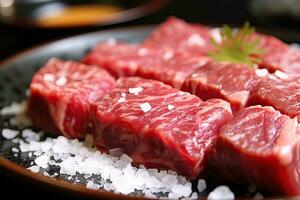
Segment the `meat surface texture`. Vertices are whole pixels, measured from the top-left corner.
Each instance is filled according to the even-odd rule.
[[[249,101],[249,105],[258,105],[271,106],[282,113],[287,115],[292,118],[297,117],[299,123],[300,121],[300,87],[299,76],[290,76],[281,72],[280,74],[282,78],[275,78],[277,77],[266,79],[258,84],[257,89],[253,93]]]
[[[253,106],[244,109],[236,113],[231,121],[225,124],[220,130],[219,136],[217,140],[214,153],[209,162],[211,171],[214,176],[228,180],[237,183],[253,183],[262,188],[274,194],[287,195],[300,195],[300,173],[299,146],[300,142],[298,124],[296,120],[284,115],[270,107]]]
[[[156,28],[150,36],[146,39],[144,43],[153,45],[154,44],[162,46],[172,47],[174,49],[180,50],[196,54],[205,54],[211,47],[211,39],[214,35],[214,29],[198,24],[190,24],[182,20],[175,17],[169,17],[166,21]]]
[[[270,71],[273,72],[277,70],[279,70],[292,74],[299,74],[300,72],[300,49],[296,47],[293,47],[288,45],[276,38],[272,36],[267,36],[265,35],[260,37],[261,39],[261,45],[265,52],[261,57],[262,61],[260,64],[261,69],[262,68],[266,68]]]
[[[184,90],[194,94],[204,100],[215,98],[220,98],[229,101],[231,105],[233,112],[241,109],[245,107],[249,99],[250,95],[253,90],[257,85],[262,78],[268,75],[267,70],[255,69],[251,68],[247,65],[224,63],[226,62],[209,62],[204,66],[194,71],[186,80],[183,89]]]
[[[147,167],[172,169],[185,176],[192,179],[197,177],[202,171],[211,152],[220,127],[232,117],[230,106],[227,102],[219,99],[214,99],[204,102],[197,97],[188,93],[177,90],[158,81],[144,79],[135,77],[129,78],[120,78],[117,83],[117,87],[109,93],[105,95],[97,104],[95,118],[95,131],[94,139],[96,147],[102,150],[107,150],[117,148],[122,148],[133,160],[135,164],[141,164]]]
[[[95,66],[89,66],[71,61],[64,61],[59,59],[53,58],[34,75],[30,85],[30,92],[28,110],[28,114],[36,126],[52,134],[62,134],[69,138],[83,139],[89,130],[90,126],[92,113],[91,104],[96,101],[115,86],[115,80],[107,71]]]
[[[145,78],[158,80],[174,87],[180,89],[186,78],[196,69],[202,66],[210,60],[209,57],[201,55],[192,55],[188,52],[178,51],[169,47],[163,47],[155,45],[137,45],[121,43],[109,44],[111,43],[102,43],[97,46],[84,58],[84,62],[87,64],[97,65],[108,70],[112,74],[116,77],[131,76],[137,75],[137,76]]]

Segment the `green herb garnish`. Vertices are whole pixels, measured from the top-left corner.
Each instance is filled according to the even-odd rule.
[[[222,61],[226,61],[234,63],[239,63],[248,64],[249,66],[253,66],[262,60],[257,56],[265,51],[259,46],[260,42],[260,38],[253,38],[253,34],[255,31],[254,27],[251,27],[247,21],[241,29],[236,30],[226,25],[223,26],[220,31],[222,40],[219,44],[216,40],[212,39],[212,45],[216,48],[208,54],[212,57],[217,60]]]

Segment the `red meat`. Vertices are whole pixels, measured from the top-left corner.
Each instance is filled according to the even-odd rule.
[[[167,47],[163,47],[152,45],[137,45],[118,43],[111,45],[108,43],[102,43],[97,46],[85,57],[84,62],[87,64],[91,64],[100,66],[106,69],[117,77],[136,75],[145,78],[153,79],[161,81],[174,87],[180,89],[186,77],[190,75],[194,70],[204,65],[211,58],[201,55],[192,55],[186,52],[181,52]]]
[[[215,146],[215,150],[209,162],[211,171],[214,176],[237,183],[253,183],[262,188],[275,194],[288,195],[300,195],[300,162],[299,151],[300,137],[297,121],[281,114],[270,107],[253,106],[244,109],[236,113],[231,121],[225,124],[221,129]]]
[[[209,62],[204,66],[193,72],[186,80],[183,89],[184,90],[194,94],[204,100],[215,98],[219,98],[224,99],[230,102],[232,110],[234,112],[245,107],[252,91],[263,77],[268,75],[267,70],[253,69],[246,65],[225,63],[226,62]]]
[[[300,123],[300,87],[299,76],[290,76],[281,72],[277,73],[283,77],[281,78],[275,78],[277,77],[270,78],[260,82],[257,87],[250,99],[249,105],[260,105],[271,106],[282,113],[288,115],[292,118],[297,117]]]
[[[74,138],[83,139],[89,130],[92,112],[91,105],[93,103],[114,87],[116,81],[104,70],[95,66],[87,66],[76,62],[59,60],[54,58],[49,60],[47,64],[38,71],[34,76],[30,85],[30,93],[28,109],[28,114],[37,127],[41,128],[46,131],[55,134],[62,134],[69,138]]]
[[[260,37],[261,39],[261,44],[265,52],[261,57],[262,61],[260,64],[260,67],[265,68],[272,72],[276,70],[280,70],[288,73],[295,74],[299,74],[300,72],[300,49],[295,47],[292,47],[284,43],[275,37],[265,35]]]
[[[190,178],[195,178],[204,169],[207,158],[212,149],[220,127],[229,120],[232,116],[229,104],[223,100],[215,99],[204,102],[197,97],[188,93],[177,90],[158,81],[142,79],[142,78],[133,77],[131,78],[120,78],[117,83],[117,87],[109,93],[105,95],[97,104],[98,105],[95,116],[95,131],[94,140],[97,147],[102,150],[106,150],[116,148],[123,148],[125,153],[131,157],[136,164],[142,164],[147,167],[164,168],[172,169]]]
[[[153,44],[162,46],[166,46],[170,47],[174,49],[186,51],[193,53],[199,54],[206,53],[211,47],[211,39],[212,35],[211,28],[198,24],[190,24],[180,19],[174,17],[170,17],[163,23],[159,27],[155,29],[153,33],[146,39],[144,43],[153,45]]]

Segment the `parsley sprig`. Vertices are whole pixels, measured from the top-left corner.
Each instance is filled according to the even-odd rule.
[[[219,44],[216,40],[212,39],[212,44],[215,49],[209,52],[209,55],[215,59],[221,61],[226,61],[234,63],[248,64],[249,66],[253,66],[261,61],[258,55],[259,55],[265,52],[260,46],[260,39],[257,37],[252,37],[255,30],[247,21],[242,28],[237,30],[232,28],[227,25],[223,26],[220,31],[222,40]]]

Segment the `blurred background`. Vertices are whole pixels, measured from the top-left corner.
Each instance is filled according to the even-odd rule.
[[[118,27],[123,27],[135,25],[154,24],[164,21],[168,16],[173,15],[184,19],[188,21],[201,23],[216,26],[225,23],[236,26],[240,25],[245,21],[249,21],[252,25],[256,26],[259,31],[276,35],[287,42],[300,42],[300,0],[193,0],[188,0],[184,1],[180,0],[0,0],[0,61],[19,51],[45,42],[81,33]]]
[[[234,26],[238,26],[248,21],[257,28],[258,31],[274,35],[289,43],[294,42],[300,42],[300,0],[184,0],[76,0],[0,0],[0,62],[16,53],[25,49],[44,43],[66,37],[87,32],[109,29],[119,27],[125,27],[139,25],[155,24],[163,22],[167,17],[173,15],[184,19],[190,22],[196,22],[214,26],[218,26],[226,23]],[[76,197],[46,188],[39,187],[13,179],[7,174],[1,173],[0,169],[0,182],[2,186],[0,188],[0,198],[9,196],[11,200],[18,197],[36,199],[81,199],[81,197]]]

